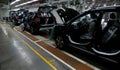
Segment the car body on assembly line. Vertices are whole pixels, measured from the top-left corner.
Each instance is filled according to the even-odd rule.
[[[119,64],[120,62],[120,43],[119,45],[120,39],[120,6],[116,6],[112,7],[102,7],[94,9],[89,10],[82,13],[73,18],[69,21],[66,22],[58,23],[57,24],[54,28],[53,33],[54,36],[53,37],[55,41],[56,45],[57,48],[61,49],[65,49],[65,47],[73,47],[78,49],[86,53],[98,56],[103,57],[107,60],[112,62],[116,64]]]
[[[53,27],[55,23],[54,24],[55,21],[53,15],[51,13],[52,10],[58,7],[54,6],[50,6],[52,5],[48,6],[50,5],[47,6],[46,4],[45,6],[41,6],[39,7],[37,12],[34,13],[33,17],[30,22],[30,23],[27,24],[31,27],[29,28],[32,34],[38,33],[40,31],[45,30],[49,30]]]

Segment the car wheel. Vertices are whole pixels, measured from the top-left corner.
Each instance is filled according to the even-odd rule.
[[[64,39],[63,38],[63,37],[58,35],[58,36],[55,37],[55,39],[56,47],[60,49],[64,49],[66,44],[65,43]]]

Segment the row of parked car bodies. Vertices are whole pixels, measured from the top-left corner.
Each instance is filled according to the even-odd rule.
[[[47,6],[45,7],[39,7],[38,11],[33,13],[29,13],[29,15],[31,15],[28,22],[27,29],[30,29],[32,33],[35,33],[39,31],[40,30],[52,29],[52,34],[56,44],[56,47],[60,49],[65,49],[65,47],[74,47],[83,51],[89,54],[94,54],[94,55],[103,57],[111,59],[114,63],[120,63],[120,50],[119,46],[120,38],[120,6],[109,7],[105,7],[93,9],[86,11],[80,14],[77,11],[70,8],[59,8],[52,6],[51,7]]]

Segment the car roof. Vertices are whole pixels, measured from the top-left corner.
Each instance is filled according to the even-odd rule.
[[[119,10],[120,12],[120,5],[116,6],[112,6],[100,7],[93,9],[88,10],[83,12],[75,17],[66,23],[72,23],[70,22],[75,21],[73,20],[85,14],[92,12],[98,12],[102,11],[103,12],[108,12],[106,11],[110,12],[108,11],[114,11]]]
[[[101,12],[105,12],[109,11],[107,12],[114,11],[120,11],[120,5],[116,5],[118,6],[112,6],[100,7],[88,10],[83,12],[79,15],[78,16],[82,15],[83,14],[92,12],[96,12],[99,11],[97,12],[103,11]]]
[[[100,11],[113,10],[120,10],[120,5],[116,5],[118,6],[109,6],[103,7],[99,7],[95,9],[91,9],[91,10],[96,11]]]

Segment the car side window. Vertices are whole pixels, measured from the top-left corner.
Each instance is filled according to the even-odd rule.
[[[103,15],[101,22],[102,28],[103,30],[107,25],[107,23],[109,19],[109,12],[105,12]]]
[[[100,15],[96,13],[89,13],[85,15],[81,17],[80,17],[72,23],[73,27],[74,25],[76,29],[79,28],[83,28],[81,27],[85,28],[88,27],[87,30],[89,27],[89,25],[93,24],[91,23],[95,21],[92,21],[98,18],[96,17]]]
[[[116,15],[119,13],[115,12],[105,12],[103,15],[101,23],[102,27],[103,31],[104,30],[109,27],[113,25],[116,21],[117,24],[119,21],[119,15]]]
[[[119,15],[118,16],[119,12],[115,12],[109,11],[111,12],[105,12],[102,19],[104,19],[105,23],[106,21],[106,27],[105,25],[102,31],[103,39],[102,37],[102,42],[105,43],[106,43],[112,40],[118,36],[120,35],[120,28]],[[103,27],[103,26],[102,25],[102,27]]]
[[[100,13],[92,12],[90,13],[89,13],[85,15],[80,17],[75,21],[74,20],[74,24],[73,22],[72,25],[75,31],[76,31],[81,34],[80,38],[81,38],[84,39],[82,38],[87,39],[88,36],[90,40],[91,39],[93,38],[96,27],[96,24],[98,24],[97,21],[98,23],[98,19],[100,15]]]

